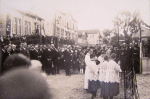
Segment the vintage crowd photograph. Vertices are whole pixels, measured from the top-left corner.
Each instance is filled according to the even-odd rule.
[[[0,0],[0,99],[150,99],[150,0]]]

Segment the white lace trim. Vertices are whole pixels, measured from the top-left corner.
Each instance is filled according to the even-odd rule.
[[[99,81],[110,82],[120,82],[119,72],[118,74],[117,72],[113,70],[109,70],[105,71],[104,70],[100,70],[99,73]]]

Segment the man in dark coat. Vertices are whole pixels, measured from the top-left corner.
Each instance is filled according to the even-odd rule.
[[[70,67],[71,61],[71,57],[70,52],[68,47],[67,50],[66,48],[63,54],[64,54],[64,62],[66,74],[66,76],[70,76]]]
[[[54,76],[57,72],[57,69],[59,69],[57,62],[58,58],[58,51],[55,47],[53,43],[51,46],[52,56],[52,65],[53,65],[52,69],[52,73]]]
[[[37,44],[35,47],[34,45],[34,47],[30,52],[30,56],[32,57],[29,57],[33,60],[39,60],[40,53],[39,52]]]
[[[76,49],[74,53],[73,52],[72,63],[73,67],[73,71],[75,74],[75,70],[78,69],[79,69],[79,62],[78,61],[79,57]]]
[[[43,67],[43,57],[44,59],[43,54],[43,45],[40,45],[39,48],[38,53],[39,51],[38,59],[42,64]],[[42,68],[42,70],[43,70],[43,69]]]
[[[58,49],[57,53],[57,57],[56,64],[57,66],[56,71],[58,75],[59,73],[59,71],[62,64],[61,63],[61,54],[60,49]]]
[[[27,46],[25,44],[21,44],[20,47],[19,53],[21,53],[29,58],[30,58],[30,54],[28,49],[24,46]]]
[[[132,60],[134,68],[136,73],[140,73],[140,50],[138,46],[139,45],[135,45],[132,51]]]
[[[46,73],[46,74],[50,75],[51,72],[52,74],[52,63],[53,65],[52,60],[53,54],[51,49],[50,48],[49,44],[47,48],[44,52],[45,53],[43,53],[46,60],[45,59],[45,64],[44,69]]]
[[[46,45],[43,45],[43,48],[42,48],[42,53],[41,53],[42,55],[41,55],[42,70],[45,71],[46,63],[47,62],[47,57],[46,57],[47,55],[46,55],[47,48]],[[45,55],[46,55],[46,56]]]

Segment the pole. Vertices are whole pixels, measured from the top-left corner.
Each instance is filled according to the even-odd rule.
[[[119,24],[117,24],[118,26],[118,48],[119,46]]]
[[[142,73],[142,45],[141,32],[141,23],[139,24],[140,36],[139,34],[140,38],[139,36],[140,40],[140,73]]]
[[[118,48],[119,46],[119,22],[117,22],[118,34]],[[117,15],[117,19],[118,19],[118,13]],[[118,21],[119,20],[117,20],[117,21]]]

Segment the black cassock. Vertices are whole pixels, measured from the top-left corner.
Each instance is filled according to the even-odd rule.
[[[46,74],[50,75],[48,74],[52,73],[52,51],[50,49],[46,49],[44,52],[44,56],[42,57],[45,57],[45,62],[44,66],[45,64],[44,69],[46,73]]]
[[[64,64],[66,72],[66,75],[70,75],[70,71],[71,61],[71,56],[69,51],[67,50],[65,50],[63,54],[64,54]]]

